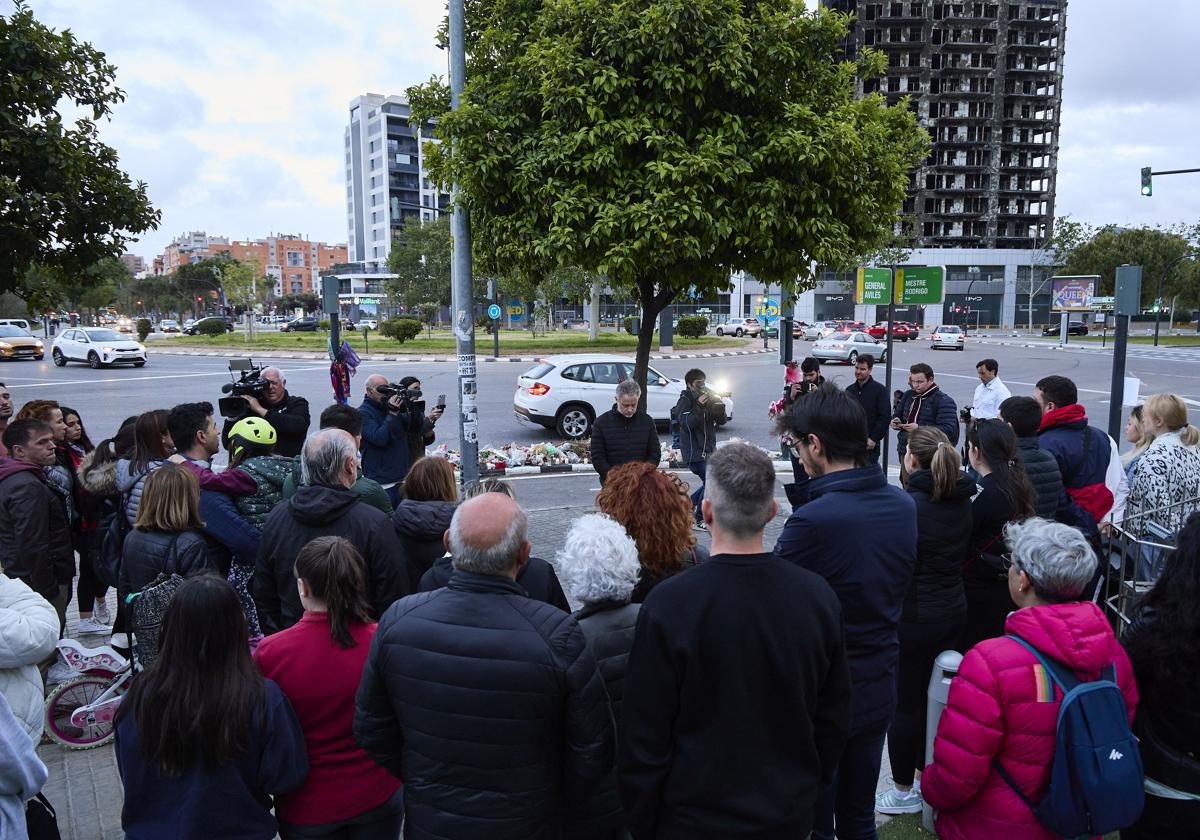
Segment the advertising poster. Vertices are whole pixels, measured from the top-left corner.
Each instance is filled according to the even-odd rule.
[[[1093,301],[1097,294],[1100,276],[1090,275],[1088,276],[1060,276],[1052,277],[1051,307],[1053,311],[1086,311],[1094,308]]]

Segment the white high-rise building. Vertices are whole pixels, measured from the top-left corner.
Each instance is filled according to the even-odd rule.
[[[433,220],[449,207],[449,194],[441,193],[428,178],[421,144],[433,139],[430,125],[425,125],[419,133],[409,122],[411,111],[406,97],[367,93],[352,100],[344,139],[349,261],[377,269],[385,267],[393,239],[404,225]]]

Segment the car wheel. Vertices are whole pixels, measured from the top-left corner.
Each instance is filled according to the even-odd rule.
[[[909,340],[907,336],[905,336],[900,339],[902,343],[907,343],[908,339]]]
[[[142,360],[144,361],[137,361],[133,363],[133,367],[141,368],[145,366],[146,365],[146,361]]]
[[[851,350],[849,354],[847,359],[847,363],[852,366],[854,366],[857,364],[858,356],[858,352],[855,350]]]
[[[590,434],[592,423],[592,418],[590,410],[577,404],[567,406],[560,410],[556,418],[556,427],[559,435],[568,440],[576,440],[584,438]]]
[[[719,327],[714,334],[718,337],[722,337],[723,336],[723,332]]]
[[[58,348],[55,348],[52,352],[52,359],[55,365],[59,367],[66,366],[67,360]]]
[[[93,369],[98,369],[102,367],[102,364],[99,356],[94,351],[89,353],[87,360],[89,365]]]
[[[741,328],[737,328],[735,332],[735,336],[739,338],[743,336],[743,331]]]

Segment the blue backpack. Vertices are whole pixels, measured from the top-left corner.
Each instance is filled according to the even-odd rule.
[[[1048,830],[1067,838],[1108,834],[1130,826],[1140,817],[1144,803],[1144,774],[1137,741],[1130,728],[1124,696],[1116,682],[1115,665],[1111,664],[1103,670],[1099,679],[1082,683],[1065,664],[1045,656],[1021,637],[1007,635],[1031,652],[1050,675],[1062,697],[1057,721],[1056,746],[1048,791],[1036,805],[1030,800],[998,762],[994,765],[1001,776]]]

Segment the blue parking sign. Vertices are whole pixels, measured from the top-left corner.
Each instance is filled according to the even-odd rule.
[[[488,308],[487,312],[490,319],[497,320],[501,317],[501,307],[497,304],[491,304]]]

